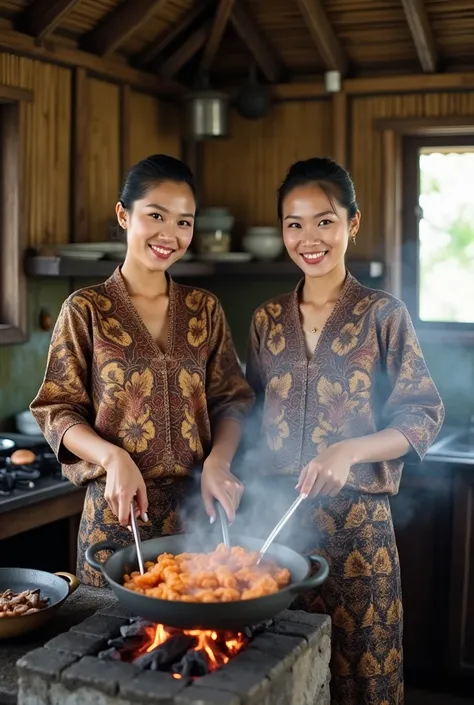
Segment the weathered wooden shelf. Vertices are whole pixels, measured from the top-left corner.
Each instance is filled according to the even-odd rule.
[[[265,262],[253,261],[245,263],[185,261],[177,263],[170,268],[170,274],[176,278],[199,278],[236,276],[247,277],[288,277],[296,279],[302,275],[300,271],[292,261],[275,261]],[[90,261],[56,257],[33,256],[26,259],[25,264],[25,270],[28,277],[85,278],[105,278],[111,275],[118,265],[118,261],[106,260]],[[383,276],[383,266],[382,262],[358,261],[348,262],[349,269],[356,277],[371,278],[377,278]]]

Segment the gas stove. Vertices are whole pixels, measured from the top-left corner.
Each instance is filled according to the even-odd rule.
[[[37,445],[29,447],[28,450],[32,451],[36,457],[34,462],[22,465],[12,462],[11,456],[18,447],[13,449],[9,456],[0,457],[0,497],[10,496],[16,491],[27,491],[37,489],[45,479],[49,480],[54,479],[59,481],[66,480],[62,474],[61,467],[50,447],[45,442]]]

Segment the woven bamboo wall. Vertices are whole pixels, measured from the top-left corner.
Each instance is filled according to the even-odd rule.
[[[25,201],[27,205],[27,231],[30,245],[37,245],[56,242],[67,242],[69,236],[70,168],[71,100],[71,72],[64,68],[0,52],[0,83],[34,91],[34,101],[26,106],[27,115],[23,139],[25,164]]]
[[[75,168],[71,165],[72,105],[72,72],[68,69],[45,63],[0,52],[0,84],[31,90],[35,96],[33,102],[27,105],[27,118],[23,137],[28,242],[32,247],[68,242],[70,233],[71,174]],[[101,241],[108,238],[108,221],[114,217],[114,209],[120,185],[120,102],[119,87],[101,80],[89,78],[89,115],[90,127],[86,149],[88,156],[88,230],[91,241]],[[158,151],[180,156],[180,129],[178,109],[171,104],[141,93],[131,92],[130,142],[132,162]]]

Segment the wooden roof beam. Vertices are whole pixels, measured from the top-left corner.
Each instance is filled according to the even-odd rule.
[[[183,66],[204,47],[208,39],[211,28],[211,22],[206,22],[192,34],[179,47],[167,60],[162,63],[160,72],[163,77],[168,80],[172,79]]]
[[[204,73],[208,72],[215,58],[220,45],[232,11],[236,0],[219,0],[211,31],[207,42],[205,46],[201,62],[201,71]]]
[[[349,63],[345,53],[338,39],[335,34],[320,0],[296,0],[297,4],[319,54],[328,70],[336,70],[340,72],[342,76],[346,76],[348,72]]]
[[[101,56],[106,56],[114,51],[166,4],[169,0],[125,0],[107,15],[102,22],[85,36],[82,43],[85,49]]]
[[[426,73],[435,73],[438,66],[438,54],[433,34],[423,0],[401,0],[404,11],[410,31],[422,69]]]
[[[266,39],[247,7],[243,4],[242,0],[238,0],[233,9],[230,19],[232,26],[242,41],[247,47],[265,76],[269,82],[274,83],[278,82],[280,73],[280,62],[275,52]]]
[[[92,75],[117,84],[125,83],[136,89],[152,94],[180,95],[185,88],[173,81],[168,81],[160,76],[138,70],[118,58],[112,57],[106,59],[84,51],[69,48],[54,42],[54,37],[43,44],[39,44],[33,37],[24,33],[0,27],[0,50],[63,66],[84,68]]]
[[[210,6],[214,0],[197,0],[192,6],[179,20],[175,25],[166,30],[156,39],[147,46],[133,58],[133,64],[138,68],[143,68],[151,64],[171,43],[188,29]],[[155,66],[156,70],[159,70],[159,66]]]
[[[21,31],[33,36],[40,43],[58,27],[62,19],[78,4],[79,0],[35,0],[20,16],[17,23],[17,28]]]

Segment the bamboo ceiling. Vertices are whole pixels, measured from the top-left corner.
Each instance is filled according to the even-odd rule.
[[[190,85],[200,71],[208,73],[212,83],[232,85],[246,77],[252,64],[257,66],[261,80],[272,83],[315,78],[334,68],[345,77],[362,77],[399,74],[469,71],[474,69],[474,0],[0,0],[0,47],[11,48],[13,33],[34,40],[37,48],[79,51],[149,74],[165,82]],[[10,36],[7,47],[1,38]]]

